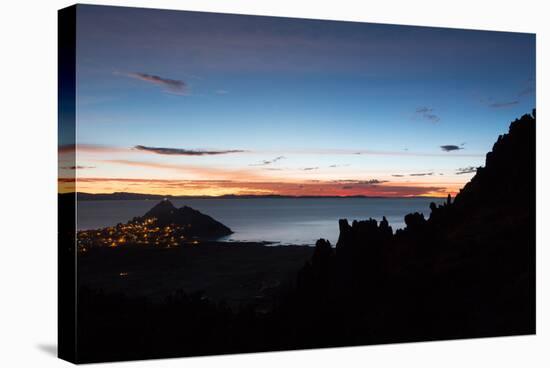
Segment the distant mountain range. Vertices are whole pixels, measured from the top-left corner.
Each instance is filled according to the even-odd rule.
[[[93,193],[77,192],[78,201],[118,200],[157,200],[168,199],[172,200],[183,199],[239,199],[262,198],[272,198],[276,199],[281,198],[400,198],[398,197],[368,196],[358,195],[341,197],[343,196],[299,196],[277,195],[231,195],[213,196],[181,196],[167,195],[147,194],[123,192],[105,193],[95,194]],[[59,196],[71,196],[75,193],[63,193]],[[422,197],[426,199],[431,197]],[[412,198],[410,197],[401,197],[404,198]]]

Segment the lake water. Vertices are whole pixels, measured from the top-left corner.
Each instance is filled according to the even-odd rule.
[[[232,229],[235,233],[222,240],[233,241],[271,241],[280,244],[313,245],[317,239],[324,238],[335,244],[339,236],[338,220],[346,217],[349,221],[366,219],[370,217],[380,220],[385,215],[394,230],[405,226],[403,217],[410,212],[420,212],[429,215],[429,202],[443,203],[443,199],[423,198],[400,198],[396,199],[380,198],[253,198],[251,199],[197,199],[171,200],[177,208],[186,205],[209,215]],[[101,201],[82,201],[78,203],[77,222],[79,230],[100,228],[126,222],[136,216],[141,216],[158,202],[151,200],[123,200],[117,201],[103,200]]]

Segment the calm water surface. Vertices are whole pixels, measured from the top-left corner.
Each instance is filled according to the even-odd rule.
[[[283,244],[312,245],[318,238],[324,238],[335,244],[339,234],[338,219],[347,218],[350,222],[355,219],[359,220],[371,217],[379,220],[385,215],[391,226],[395,229],[404,227],[404,215],[413,212],[420,212],[429,215],[429,202],[443,203],[443,199],[423,198],[398,199],[376,198],[257,198],[255,199],[189,199],[172,201],[176,207],[189,206],[211,216],[232,229],[235,233],[223,239],[229,241],[271,241]],[[129,200],[111,201],[104,200],[100,201],[79,201],[77,215],[78,229],[94,229],[126,222],[136,216],[141,216],[158,202],[151,200]]]

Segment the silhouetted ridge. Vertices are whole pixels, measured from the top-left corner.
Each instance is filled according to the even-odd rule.
[[[215,238],[232,234],[231,229],[211,217],[200,212],[190,207],[186,206],[177,209],[169,200],[165,199],[157,204],[142,217],[134,218],[133,221],[141,221],[145,219],[155,218],[157,226],[164,226],[177,225],[185,228],[185,235],[192,236],[207,238]]]
[[[511,123],[508,134],[500,135],[491,152],[487,153],[485,167],[478,168],[476,175],[465,186],[457,196],[455,201],[460,206],[468,207],[478,205],[480,201],[484,203],[497,202],[518,202],[532,200],[534,196],[535,170],[535,130],[536,114],[534,109],[532,115],[525,115]]]
[[[405,215],[406,227],[393,234],[385,218],[378,224],[376,220],[354,221],[350,227],[347,220],[339,220],[340,234],[335,251],[329,251],[326,240],[318,240],[314,257],[301,272],[297,289],[282,307],[286,314],[292,308],[299,310],[315,310],[315,317],[297,316],[293,323],[301,324],[300,318],[312,318],[316,320],[308,336],[315,335],[318,345],[327,346],[372,342],[403,341],[534,333],[535,327],[534,297],[535,233],[535,111],[532,115],[526,115],[510,124],[509,133],[500,136],[487,156],[486,163],[452,202],[450,195],[443,205],[431,204],[429,219],[419,212]]]

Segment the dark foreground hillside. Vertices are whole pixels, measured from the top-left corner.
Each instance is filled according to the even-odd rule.
[[[535,331],[535,112],[512,123],[508,134],[501,136],[487,155],[486,164],[453,200],[442,206],[432,205],[428,220],[418,213],[405,216],[407,227],[394,234],[386,221],[367,220],[350,224],[345,220],[340,220],[340,238],[335,248],[323,240],[318,240],[313,256],[300,272],[296,280],[278,295],[276,304],[266,312],[250,306],[234,312],[226,303],[209,301],[201,293],[189,294],[178,290],[160,304],[144,298],[110,294],[83,287],[78,291],[78,362],[230,353],[443,339],[529,334]]]
[[[318,242],[312,261],[301,273],[297,288],[282,306],[280,313],[291,319],[297,345],[338,345],[525,334],[535,333],[535,117],[526,115],[511,124],[509,133],[500,137],[487,157],[486,164],[465,187],[452,203],[437,207],[432,203],[430,216],[427,220],[420,214],[410,214],[405,217],[407,227],[393,235],[385,221],[378,223],[374,220],[355,222],[350,226],[345,220],[340,222],[340,237],[335,250],[322,240]],[[314,311],[298,317],[295,311],[302,309]]]

